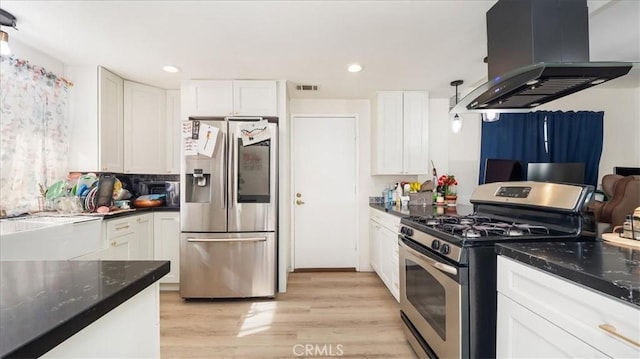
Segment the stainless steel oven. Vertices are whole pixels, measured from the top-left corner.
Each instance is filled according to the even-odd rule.
[[[468,270],[464,267],[457,267],[429,253],[407,239],[401,236],[399,240],[400,249],[399,253],[401,270],[400,275],[401,296],[400,300],[401,310],[414,327],[429,344],[432,350],[436,352],[441,357],[462,357],[463,345],[461,334],[462,321],[468,318],[462,318],[463,308],[467,306],[467,283],[466,276]],[[426,357],[430,356],[422,347],[418,346],[416,352],[423,351],[418,355]],[[404,328],[408,331],[409,327]]]
[[[486,358],[495,357],[496,298],[496,263],[495,244],[500,242],[593,240],[584,210],[593,192],[593,187],[533,182],[499,182],[479,186],[473,193],[471,201],[475,206],[475,213],[465,216],[411,216],[402,218],[399,236],[400,302],[401,316],[407,339],[419,357],[442,358]]]

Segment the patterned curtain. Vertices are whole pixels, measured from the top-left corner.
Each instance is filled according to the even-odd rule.
[[[67,107],[68,91],[72,84],[63,78],[47,71],[43,68],[14,57],[0,56],[0,207],[4,208],[8,215],[14,215],[38,209],[38,198],[41,197],[39,184],[46,186],[65,178],[68,172],[68,112]]]

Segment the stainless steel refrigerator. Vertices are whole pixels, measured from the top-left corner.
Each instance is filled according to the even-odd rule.
[[[258,118],[236,118],[214,119],[190,118],[186,133],[191,129],[193,137],[183,139],[182,153],[181,184],[180,296],[184,298],[219,298],[274,297],[276,288],[277,205],[278,171],[277,118],[270,118],[267,125]],[[248,145],[255,138],[247,137],[247,128],[259,124],[264,125],[268,139]],[[214,146],[202,155],[188,146],[210,146],[213,142]],[[204,136],[203,128],[209,129]]]

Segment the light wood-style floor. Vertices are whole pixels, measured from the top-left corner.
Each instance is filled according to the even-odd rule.
[[[290,273],[287,293],[278,295],[277,300],[191,301],[183,301],[177,292],[162,292],[160,302],[161,349],[162,358],[273,358],[320,357],[371,358],[416,358],[406,340],[400,326],[399,306],[376,274],[357,272],[315,272],[311,273]]]

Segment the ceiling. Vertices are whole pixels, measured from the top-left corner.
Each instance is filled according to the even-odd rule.
[[[21,1],[3,0],[0,6],[17,17],[19,31],[2,27],[14,39],[70,65],[102,65],[127,79],[169,89],[177,89],[183,79],[282,79],[290,81],[290,97],[295,98],[370,98],[376,90],[429,90],[432,97],[450,97],[455,93],[449,83],[457,78],[465,81],[460,92],[486,81],[487,65],[482,61],[486,54],[485,13],[496,0],[366,1],[45,1]],[[589,0],[590,16],[591,60],[640,61],[640,0]],[[637,86],[639,75],[631,80],[618,79],[601,86]],[[360,62],[365,67],[361,73],[348,73],[345,68],[352,62]],[[318,85],[318,92],[304,92],[293,89],[300,84]],[[173,64],[183,71],[170,75],[160,70],[164,64]]]

